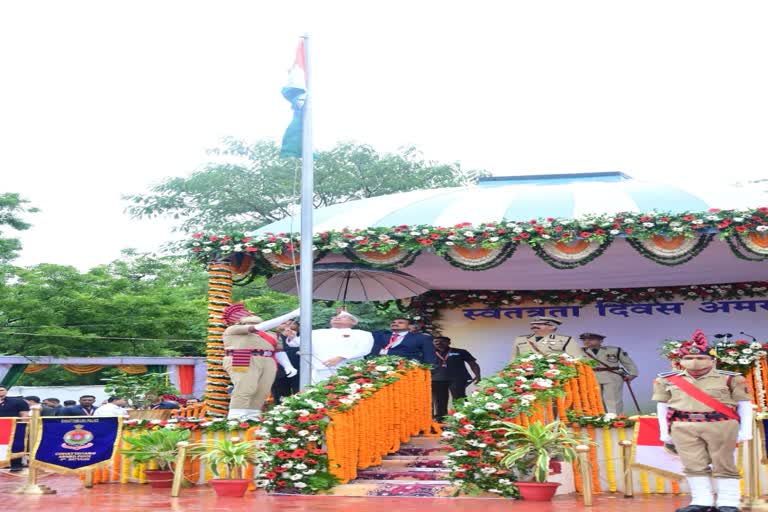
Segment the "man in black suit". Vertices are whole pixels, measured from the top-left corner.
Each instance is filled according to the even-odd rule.
[[[34,405],[38,405],[41,406],[40,416],[56,416],[56,410],[42,403],[38,396],[31,395],[32,396],[23,397],[30,407]]]
[[[93,416],[97,408],[94,406],[95,396],[91,395],[84,395],[79,398],[79,404],[74,406],[67,407],[58,414],[64,416]]]
[[[436,357],[431,335],[411,332],[412,321],[404,317],[395,317],[390,324],[390,330],[378,331],[373,331],[374,345],[369,357],[375,357],[381,355],[393,355],[416,360],[420,362],[435,365]]]
[[[22,398],[8,397],[7,394],[8,389],[6,386],[0,385],[0,417],[10,417],[25,418],[29,416],[30,407],[26,401]],[[12,458],[10,464],[10,472],[22,472],[23,466],[21,458]]]

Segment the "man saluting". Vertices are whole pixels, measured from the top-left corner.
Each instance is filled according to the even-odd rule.
[[[542,316],[531,319],[530,326],[532,333],[528,335],[516,337],[514,341],[512,359],[532,353],[537,353],[543,355],[547,355],[557,353],[566,353],[575,358],[584,357],[581,349],[571,336],[558,334],[555,332],[562,322],[560,319]]]

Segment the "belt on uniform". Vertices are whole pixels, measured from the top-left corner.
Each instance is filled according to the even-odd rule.
[[[670,409],[668,415],[668,421],[695,422],[717,422],[730,420],[731,418],[722,413],[714,411],[710,412],[702,412],[682,411]]]
[[[228,356],[245,355],[249,355],[264,357],[272,357],[276,354],[274,350],[262,349],[227,349],[224,354]]]
[[[601,367],[599,368],[593,368],[593,371],[597,372],[606,371],[618,371],[622,369],[619,367]]]

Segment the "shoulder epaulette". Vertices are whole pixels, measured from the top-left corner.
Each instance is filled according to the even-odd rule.
[[[658,377],[665,377],[682,374],[682,372],[680,371],[671,371],[667,372],[662,372],[657,374]]]
[[[738,372],[736,372],[721,370],[717,370],[722,374],[733,376],[741,376],[744,375]]]

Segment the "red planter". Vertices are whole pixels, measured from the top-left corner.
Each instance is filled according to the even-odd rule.
[[[172,486],[174,474],[172,471],[160,470],[147,470],[145,473],[147,481],[152,488],[171,488]]]
[[[250,481],[245,479],[213,479],[208,482],[214,489],[217,495],[221,497],[243,497],[248,488]]]
[[[528,501],[551,501],[560,483],[553,483],[545,482],[541,483],[537,482],[515,482],[515,485],[518,489],[522,498]]]

